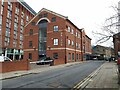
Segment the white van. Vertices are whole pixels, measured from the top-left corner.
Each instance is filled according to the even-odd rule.
[[[13,61],[9,58],[4,56],[0,56],[0,62],[9,61]]]

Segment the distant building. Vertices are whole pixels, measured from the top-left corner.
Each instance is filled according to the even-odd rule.
[[[97,45],[93,47],[92,50],[92,55],[98,58],[99,59],[108,59],[112,57],[114,57],[114,50],[112,48],[99,45]]]
[[[12,60],[16,60],[23,59],[23,38],[24,26],[35,16],[36,12],[26,3],[22,0],[0,0],[0,55],[3,55],[8,57],[12,59]]]
[[[62,64],[70,62],[80,61],[85,60],[86,57],[84,56],[87,54],[91,54],[91,40],[85,33],[84,29],[80,29],[70,21],[67,17],[54,12],[47,9],[43,8],[38,13],[25,27],[24,38],[24,59],[28,59],[31,61],[35,61],[42,58],[43,57],[50,57],[54,59],[56,65],[57,64]]]

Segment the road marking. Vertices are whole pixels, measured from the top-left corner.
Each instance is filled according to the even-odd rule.
[[[82,88],[83,84],[84,86],[86,82],[87,82],[86,86],[92,78],[97,75],[101,68],[104,64],[102,64],[98,69],[94,71],[84,79],[78,83],[78,84],[74,86],[72,90],[77,90],[81,88]],[[84,87],[85,89],[85,86]]]

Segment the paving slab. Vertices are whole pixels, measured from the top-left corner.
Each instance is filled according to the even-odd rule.
[[[84,88],[114,88],[118,89],[119,88],[118,81],[118,75],[117,64],[114,62],[107,62],[105,63],[104,63],[102,67],[99,71],[96,76],[95,76],[90,80],[89,81],[88,85]]]

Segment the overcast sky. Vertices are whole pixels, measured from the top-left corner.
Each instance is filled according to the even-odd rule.
[[[60,14],[65,15],[63,16],[68,16],[69,19],[79,28],[84,28],[87,35],[91,38],[92,38],[92,44],[97,44],[95,43],[96,39],[93,34],[92,31],[101,31],[101,26],[104,22],[106,18],[108,18],[114,14],[115,12],[111,6],[113,6],[117,5],[119,0],[23,0],[26,2],[37,12],[38,12],[43,8],[45,8],[53,11]],[[110,46],[111,46],[109,43],[109,45],[105,43],[101,45]]]

